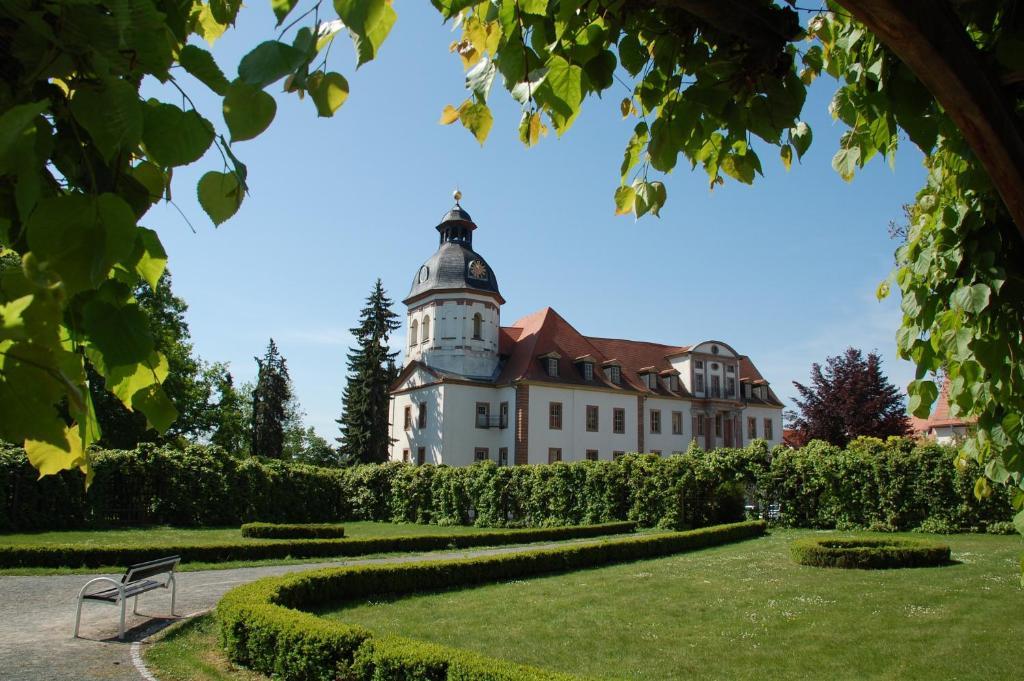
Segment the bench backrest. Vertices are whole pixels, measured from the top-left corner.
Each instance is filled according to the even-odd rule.
[[[180,561],[180,556],[172,556],[128,566],[125,574],[122,579],[122,583],[126,584],[141,580],[155,575],[173,572]]]

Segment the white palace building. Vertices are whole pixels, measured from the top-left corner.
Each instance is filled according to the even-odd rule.
[[[707,340],[691,345],[673,346],[650,342],[584,336],[549,306],[506,326],[501,325],[502,298],[494,272],[472,246],[475,223],[457,201],[439,224],[440,247],[418,270],[406,299],[408,346],[404,365],[391,390],[391,460],[461,466],[488,459],[500,465],[612,459],[626,452],[647,452],[664,455],[685,451],[693,440],[704,448],[739,447],[757,437],[776,445],[782,440],[782,404],[749,358],[722,341]]]

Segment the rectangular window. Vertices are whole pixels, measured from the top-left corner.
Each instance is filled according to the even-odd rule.
[[[402,459],[403,463],[410,463],[410,450],[408,449],[403,449],[402,452]]]
[[[699,370],[703,370],[704,366],[704,362],[701,360],[696,360],[695,363],[695,368]]]
[[[417,427],[421,429],[426,428],[427,416],[427,405],[424,401],[418,404],[418,408]]]
[[[556,430],[562,430],[562,403],[558,402],[549,402],[549,429]]]
[[[554,377],[558,377],[559,374],[558,369],[558,359],[553,357],[546,359],[547,365],[547,372],[549,376]]]
[[[660,410],[651,409],[650,412],[650,433],[656,434],[661,432],[661,414]]]
[[[773,424],[771,418],[765,418],[763,423],[764,427],[764,438],[768,440],[773,439]]]
[[[422,465],[426,463],[426,447],[418,447],[417,452],[417,465]]]
[[[613,432],[617,434],[621,434],[625,433],[625,409],[621,408],[613,408]]]
[[[559,448],[549,448],[548,453],[548,463],[553,463],[562,461],[562,450]]]
[[[599,430],[598,407],[593,405],[588,405],[586,408],[586,430],[589,432],[596,432]]]
[[[489,460],[489,448],[475,448],[474,453],[474,461],[476,462],[485,461]]]
[[[404,408],[404,430],[410,430],[412,426],[411,405],[406,405]]]
[[[735,366],[733,365],[727,365],[726,368],[727,373],[732,374],[736,373],[735,372]]]
[[[682,412],[678,411],[673,411],[671,416],[672,420],[672,433],[676,435],[681,435],[683,432],[683,417]]]
[[[508,428],[508,421],[509,409],[508,402],[501,402],[499,408],[499,428]]]
[[[583,365],[583,374],[584,380],[589,382],[593,380],[593,363],[585,362]]]
[[[697,436],[705,436],[705,417],[702,415],[697,415]]]
[[[695,392],[702,393],[704,392],[704,378],[703,374],[695,374]]]
[[[613,460],[618,460],[624,456],[624,452],[622,451],[613,451]]]
[[[711,375],[711,397],[716,398],[721,397],[720,377],[716,375]]]
[[[735,397],[735,379],[730,377],[726,378],[726,385],[727,397]]]
[[[499,448],[498,459],[498,466],[508,466],[508,447],[503,447]]]
[[[621,380],[621,372],[620,367],[616,366],[612,366],[610,369],[610,379],[613,384],[619,384]]]
[[[669,390],[674,392],[678,390],[678,376],[673,375],[668,378],[668,386]]]
[[[749,400],[752,396],[751,389],[751,385],[748,383],[743,383],[743,389],[745,398]]]
[[[586,450],[586,459],[589,461],[596,461],[599,459],[599,455],[598,450]]]
[[[490,416],[489,411],[490,407],[489,403],[485,403],[477,402],[475,407],[476,411],[476,428],[488,428],[490,424]]]
[[[715,416],[715,437],[722,437],[722,416],[719,414]]]
[[[748,439],[755,439],[757,436],[757,427],[756,418],[752,417],[748,417],[747,422],[747,435]]]

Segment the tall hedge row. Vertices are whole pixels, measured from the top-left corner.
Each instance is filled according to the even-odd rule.
[[[87,493],[79,473],[67,472],[39,480],[20,449],[0,449],[0,531],[42,530],[104,525],[153,524],[224,526],[254,521],[296,523],[366,520],[490,526],[551,526],[633,521],[640,525],[680,529],[736,521],[744,516],[744,504],[754,504],[780,524],[803,527],[840,528],[980,530],[1012,516],[1007,495],[1002,490],[980,503],[971,493],[979,468],[956,469],[953,448],[895,438],[884,441],[862,437],[844,450],[815,441],[801,450],[769,449],[759,440],[744,449],[699,450],[673,456],[631,455],[615,461],[504,467],[485,463],[463,468],[385,464],[336,469],[234,457],[216,447],[189,446],[182,450],[141,445],[137,450],[95,452],[95,480]]]

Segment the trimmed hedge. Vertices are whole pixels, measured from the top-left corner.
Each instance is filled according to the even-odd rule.
[[[891,539],[829,538],[825,539],[804,539],[795,541],[791,546],[791,554],[795,562],[808,566],[856,569],[882,569],[942,566],[950,563],[950,546],[915,540]]]
[[[493,546],[594,537],[604,535],[629,533],[635,530],[635,523],[621,522],[587,526],[531,529],[502,532],[484,532],[454,535],[421,535],[382,537],[362,539],[250,540],[228,543],[196,545],[183,544],[88,546],[79,545],[13,546],[0,546],[0,568],[33,567],[100,567],[131,564],[179,554],[184,562],[218,562],[292,558],[338,557],[394,552],[414,552],[487,546]]]
[[[343,526],[331,524],[285,524],[254,522],[243,524],[240,529],[242,536],[248,538],[279,539],[312,539],[345,538],[345,531]]]
[[[378,638],[365,628],[322,618],[305,611],[384,594],[398,595],[488,583],[663,556],[763,535],[767,526],[762,520],[682,532],[468,559],[323,569],[264,579],[228,591],[216,608],[222,641],[231,661],[286,681],[317,681],[340,678],[362,681],[391,681],[414,679],[482,681],[568,678],[560,675],[471,654],[458,649],[392,637]]]
[[[501,527],[534,527],[579,525],[629,520],[643,526],[685,529],[743,520],[745,503],[755,502],[760,509],[780,508],[770,519],[786,526],[843,529],[912,530],[923,526],[944,531],[984,531],[990,525],[1011,520],[1010,487],[1001,486],[985,500],[974,499],[973,484],[983,472],[975,462],[959,469],[953,465],[956,449],[899,438],[859,438],[844,450],[817,441],[800,450],[770,449],[760,440],[744,448],[705,452],[695,447],[680,456],[628,455],[616,461],[499,467],[490,462],[460,468],[393,463],[333,469],[231,456],[218,447],[189,446],[181,450],[144,445],[133,451],[93,452],[95,479],[87,493],[78,471],[39,478],[20,449],[0,448],[0,532],[118,525],[235,526],[252,521],[283,523],[339,523],[362,520]]]

